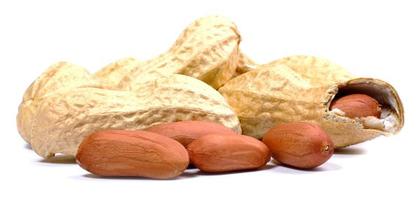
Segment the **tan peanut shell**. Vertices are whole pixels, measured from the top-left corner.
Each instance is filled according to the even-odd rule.
[[[285,57],[264,65],[265,66],[269,66],[284,65],[291,69],[295,73],[302,77],[302,79],[308,81],[313,87],[320,86],[330,85],[334,83],[344,82],[353,78],[354,76],[348,72],[345,68],[329,60],[312,56],[300,56],[291,56]]]
[[[236,69],[239,61],[239,51],[238,47],[240,40],[240,36],[236,26],[233,22],[226,18],[219,16],[209,16],[198,19],[188,26],[181,34],[169,51],[153,59],[144,62],[139,65],[129,62],[119,64],[125,64],[127,69],[118,68],[121,71],[129,71],[129,73],[118,73],[124,75],[108,81],[115,85],[119,89],[128,90],[132,86],[143,82],[172,74],[181,74],[194,77],[203,81],[215,88],[219,88],[234,75]],[[107,69],[96,74],[99,76],[106,75]],[[113,69],[110,65],[110,71]]]
[[[334,64],[327,60],[309,56],[292,56],[275,61],[238,76],[225,84],[219,91],[227,100],[239,117],[244,134],[260,138],[264,135],[267,130],[279,123],[301,121],[308,121],[318,123],[331,137],[336,147],[343,147],[362,142],[381,135],[387,135],[398,132],[403,125],[404,120],[402,103],[397,93],[393,87],[384,81],[370,78],[355,78],[339,65]],[[344,116],[339,112],[329,110],[330,104],[337,94],[350,93],[358,93],[358,92],[367,94],[375,98],[384,108],[380,119],[374,118],[360,118],[352,119]]]
[[[307,79],[313,83],[322,83],[344,80],[349,79],[353,76],[350,73],[339,65],[332,62],[326,59],[319,58],[312,56],[291,56],[285,57],[269,63],[261,65],[256,63],[244,54],[240,53],[239,55],[240,57],[236,71],[234,77],[245,73],[261,67],[277,65],[281,64],[285,65],[295,72],[302,76],[303,78]],[[324,72],[329,72],[329,74],[325,74]]]
[[[54,125],[42,120],[56,117],[60,114],[64,115],[65,107],[58,111],[54,108],[60,106],[53,100],[66,101],[62,99],[67,98],[75,102],[62,104],[81,109],[94,107],[93,111],[98,113],[85,113],[79,115],[88,118],[95,114],[99,117],[106,114],[115,115],[120,114],[118,109],[124,106],[122,102],[133,99],[139,105],[136,109],[141,112],[148,107],[156,113],[159,107],[176,112],[172,114],[160,116],[160,121],[151,121],[156,124],[164,122],[199,119],[218,122],[240,132],[238,120],[221,95],[216,91],[201,82],[182,77],[184,82],[174,79],[162,78],[172,74],[179,73],[199,78],[217,88],[233,76],[238,60],[238,46],[240,39],[237,29],[231,21],[222,17],[212,16],[199,19],[193,23],[183,32],[170,51],[150,61],[140,62],[133,58],[122,59],[107,66],[92,76],[83,68],[65,63],[60,63],[52,67],[38,78],[27,91],[20,107],[17,119],[18,129],[24,139],[31,144],[35,151],[44,157],[51,156],[56,153],[73,154],[74,144],[70,134],[62,136],[64,128],[53,128]],[[99,99],[100,95],[107,99],[104,104],[114,102],[120,105],[107,105],[111,108],[107,114],[105,108],[101,111],[99,105],[93,106],[96,102],[103,103],[92,99]],[[52,140],[56,137],[62,137],[71,141],[64,144],[46,144],[53,147],[44,147],[42,136],[46,137],[44,141]],[[148,102],[148,105],[138,103],[153,95],[157,100]],[[147,126],[132,125],[131,122],[126,122],[132,130]],[[118,95],[134,97],[113,101]],[[133,94],[124,94],[118,90],[130,90]],[[127,115],[139,115],[142,113],[133,113],[131,109]],[[89,123],[78,117],[79,123]],[[143,83],[159,79],[149,84]],[[49,133],[49,128],[53,129],[54,133]],[[68,117],[75,113],[65,114]],[[62,123],[69,123],[70,119]],[[52,148],[55,152],[48,152]],[[92,100],[88,98],[91,93]],[[86,101],[78,103],[81,99]],[[40,130],[48,132],[39,133]],[[104,89],[111,89],[111,92]],[[164,103],[158,106],[157,103]],[[120,128],[125,128],[121,124]],[[186,100],[182,98],[191,98]]]
[[[239,57],[237,64],[237,67],[235,72],[233,76],[233,78],[249,71],[251,71],[255,69],[255,68],[259,66],[250,58],[247,55],[243,54],[240,50]]]
[[[188,120],[204,120],[216,122],[230,128],[239,133],[241,132],[238,119],[225,100],[216,90],[201,81],[187,76],[174,74],[168,77],[164,77],[140,85],[136,85],[132,91],[121,91],[87,87],[75,88],[51,94],[40,102],[32,124],[31,146],[41,157],[50,157],[58,153],[69,155],[75,155],[78,146],[84,137],[94,132],[109,129],[140,130],[161,123]]]
[[[129,58],[124,58],[116,61],[106,66],[94,74],[94,77],[99,80],[104,88],[113,89],[118,89],[118,85],[125,76],[127,76],[137,69],[137,68],[141,67],[142,63],[136,59],[131,57],[127,57]]]
[[[92,77],[89,72],[82,67],[66,62],[59,62],[49,67],[42,75],[28,87],[24,94],[23,99],[19,107],[19,111],[17,117],[17,127],[20,134],[26,142],[30,142],[31,129],[31,125],[40,100],[44,97],[53,92],[56,92],[62,90],[66,90],[77,87],[97,87],[101,84]]]

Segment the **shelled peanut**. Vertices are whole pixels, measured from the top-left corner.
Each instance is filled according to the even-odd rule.
[[[167,179],[179,176],[190,162],[204,173],[221,173],[248,170],[257,170],[262,168],[267,164],[271,157],[283,164],[301,169],[309,169],[317,167],[327,161],[332,155],[334,148],[333,144],[329,137],[318,125],[304,122],[284,124],[279,125],[269,130],[262,141],[248,136],[240,135],[219,124],[201,121],[183,121],[158,125],[142,131],[109,130],[93,133],[84,139],[79,148],[76,156],[78,164],[83,168],[92,173],[99,176],[134,176],[161,179]]]
[[[207,135],[197,139],[188,145],[188,151],[190,155],[191,162],[202,171],[207,172],[225,172],[257,169],[265,166],[270,159],[269,148],[260,141],[251,137],[242,135],[220,134],[211,135]]]
[[[169,179],[179,176],[186,168],[190,162],[204,172],[216,173],[258,169],[266,165],[270,158],[270,154],[267,146],[257,139],[247,136],[242,136],[219,124],[201,121],[186,121],[163,124],[156,126],[145,131],[107,130],[94,133],[85,138],[79,147],[76,157],[78,164],[87,171],[99,176],[126,176],[143,177],[161,179]],[[186,139],[192,139],[190,143],[177,137],[182,132]],[[154,133],[148,130],[154,130]]]
[[[76,155],[76,159],[80,166],[93,174],[101,176],[134,176],[161,179],[168,179],[178,176],[185,170],[189,163],[189,159],[187,151],[179,142],[164,136],[154,133],[142,131],[132,131],[110,130],[94,133],[85,138],[81,144]]]
[[[177,122],[163,123],[144,129],[147,131],[157,133],[166,136],[175,140],[179,142],[186,147],[195,140],[206,135],[214,134],[217,135],[235,135],[240,134],[233,130],[220,124],[212,122],[204,121],[179,121]]]
[[[373,117],[380,118],[381,113],[381,109],[379,104],[378,101],[371,97],[367,95],[363,94],[351,94],[342,97],[333,101],[330,107],[331,110],[337,109],[342,112],[344,112],[344,115],[350,118],[364,117],[373,116]]]
[[[94,133],[85,138],[79,147],[76,156],[77,163],[86,170],[98,176],[121,176],[142,177],[160,179],[169,179],[174,178],[182,174],[190,162],[204,172],[215,173],[258,169],[266,165],[270,158],[270,152],[266,145],[254,138],[240,135],[221,125],[209,122],[199,121],[185,121],[181,122],[167,123],[150,128],[146,131],[105,130]],[[185,138],[193,140],[188,144],[188,140],[182,140],[177,137],[183,131]],[[154,130],[154,133],[148,130]]]
[[[302,169],[311,169],[319,166],[328,160],[332,155],[334,151],[334,145],[332,141],[322,128],[315,124],[302,122],[296,122],[294,123],[288,123],[280,124],[267,131],[263,138],[263,142],[268,146],[272,153],[273,158],[283,164]]]

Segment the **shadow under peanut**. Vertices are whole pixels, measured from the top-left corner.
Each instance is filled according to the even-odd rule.
[[[244,170],[231,172],[215,173],[209,173],[203,172],[196,168],[189,168],[183,172],[180,176],[170,179],[155,179],[143,177],[134,177],[112,176],[99,176],[89,173],[82,175],[82,177],[92,179],[113,180],[133,180],[154,181],[167,181],[182,180],[186,179],[199,177],[204,176],[219,176],[237,174],[244,173],[257,172],[255,171],[267,170],[272,168],[276,166],[272,164],[269,164],[259,169],[249,170]]]
[[[38,161],[42,163],[57,164],[76,164],[76,160],[75,160],[74,156],[62,155],[56,155],[56,156],[49,158],[45,158]]]
[[[89,173],[87,174],[82,175],[82,177],[91,179],[104,180],[135,180],[152,181],[171,181],[176,179],[177,178],[171,179],[155,179],[143,177],[127,176],[100,176]]]
[[[274,160],[271,162],[274,163],[276,165],[275,169],[272,170],[279,173],[298,175],[301,174],[322,173],[321,172],[337,171],[343,168],[339,165],[331,162],[330,160],[322,165],[315,168],[309,169],[302,169],[289,166],[281,164],[278,162]]]
[[[179,176],[174,178],[168,179],[159,179],[151,178],[136,176],[101,176],[95,175],[90,173],[82,175],[82,177],[87,178],[95,179],[110,180],[134,180],[153,181],[173,181],[183,179],[193,178],[199,175],[199,170],[197,169],[187,169]]]
[[[76,164],[76,160],[75,160],[74,156],[65,155],[61,154],[57,154],[53,157],[47,158],[43,158],[37,161],[41,163],[54,164]],[[31,150],[33,150],[30,144],[29,143],[25,143],[24,146],[25,149],[33,151]]]
[[[30,144],[28,143],[27,142],[24,146],[24,148],[28,150],[32,150],[32,148]]]
[[[237,174],[246,173],[252,173],[264,170],[268,170],[275,167],[275,165],[270,163],[269,162],[266,166],[256,169],[246,170],[242,170],[226,172],[205,172],[201,171],[198,169],[186,170],[181,176],[186,178],[187,177],[206,176],[220,176]]]
[[[360,147],[356,146],[351,146],[347,147],[338,149],[335,149],[334,154],[337,155],[362,155],[367,153],[368,152],[364,149]]]

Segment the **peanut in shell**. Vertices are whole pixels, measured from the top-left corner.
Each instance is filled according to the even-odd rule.
[[[118,89],[118,85],[122,79],[130,74],[138,68],[144,63],[132,57],[126,57],[128,58],[123,58],[109,64],[98,71],[93,75],[93,76],[101,82],[101,84],[104,88],[111,89]]]
[[[33,149],[36,153],[45,158],[54,156],[58,153],[73,156],[82,140],[91,133],[103,130],[113,129],[126,130],[141,130],[161,123],[188,120],[203,120],[219,123],[241,134],[241,130],[238,119],[225,100],[216,90],[203,82],[194,78],[182,75],[175,74],[165,77],[139,85],[136,85],[132,91],[122,91],[88,87],[80,87],[53,93],[41,101],[35,113],[30,141]]]
[[[193,77],[203,81],[215,88],[218,88],[232,78],[240,61],[239,52],[240,35],[235,24],[227,18],[219,16],[208,16],[197,19],[184,30],[170,49],[166,52],[154,58],[139,64],[134,63],[135,67],[132,67],[131,63],[126,63],[126,70],[122,66],[117,69],[121,71],[128,71],[130,73],[125,73],[116,80],[109,80],[118,89],[127,90],[131,89],[131,86],[172,74],[181,74]],[[97,75],[102,76],[106,72],[99,71]],[[108,67],[113,70],[111,63]]]
[[[325,59],[309,56],[290,56],[258,67],[231,80],[218,90],[224,96],[237,114],[241,123],[243,134],[261,138],[272,127],[280,123],[302,121],[318,123],[330,136],[337,148],[363,142],[381,135],[389,135],[397,133],[402,128],[404,121],[403,109],[401,101],[395,89],[389,84],[381,80],[370,78],[357,78],[349,73],[342,67]],[[349,118],[341,113],[329,109],[331,102],[336,96],[347,93],[363,93],[373,97],[382,105],[382,113],[380,119],[374,117],[358,118]]]
[[[23,99],[18,109],[17,122],[17,127],[20,134],[26,142],[30,143],[32,124],[37,109],[40,101],[51,93],[78,87],[100,87],[101,83],[92,76],[85,68],[68,62],[59,62],[52,65],[44,72],[28,87],[23,96]]]

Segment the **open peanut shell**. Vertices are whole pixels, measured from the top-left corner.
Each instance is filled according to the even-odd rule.
[[[239,117],[243,133],[258,138],[262,138],[266,131],[277,124],[286,122],[305,121],[316,123],[321,125],[331,137],[336,147],[342,147],[366,141],[381,135],[389,135],[399,132],[403,125],[404,119],[402,103],[395,89],[389,84],[381,80],[369,78],[356,78],[340,66],[327,60],[310,56],[291,56],[260,66],[233,79],[226,83],[219,91],[227,100]],[[380,119],[373,117],[350,119],[341,112],[329,110],[331,103],[335,98],[352,93],[361,93],[366,94],[378,100],[382,107],[383,112]]]

